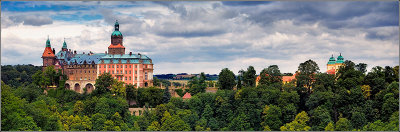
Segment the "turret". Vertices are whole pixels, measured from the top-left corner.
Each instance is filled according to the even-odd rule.
[[[55,56],[54,52],[51,48],[51,46],[49,38],[48,38],[46,42],[46,46],[43,53],[41,58],[43,58],[43,70],[48,66],[56,64],[55,63]]]
[[[62,47],[62,51],[68,51],[66,42],[65,41],[65,37],[64,39],[63,46]]]

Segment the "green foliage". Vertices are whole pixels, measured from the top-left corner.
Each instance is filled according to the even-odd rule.
[[[331,122],[330,121],[326,127],[325,126],[325,131],[334,131],[335,129],[335,127],[333,123]]]
[[[280,127],[280,130],[283,131],[308,131],[311,127],[306,124],[309,120],[310,119],[305,111],[303,111],[297,115],[294,121],[290,122],[291,123],[286,123],[284,126]]]
[[[206,79],[206,78],[203,72],[200,74],[200,78],[195,77],[197,76],[192,77],[190,81],[188,83],[189,89],[187,89],[187,93],[188,91],[192,96],[197,94],[200,93],[204,93],[206,90],[207,85],[205,81]]]
[[[282,82],[282,78],[281,73],[277,65],[270,65],[269,67],[262,70],[260,74],[261,79],[260,77],[259,84],[262,85],[270,85],[274,83],[280,83]]]
[[[84,105],[82,101],[77,101],[75,104],[73,109],[74,113],[78,115],[82,115],[82,111],[84,110]]]
[[[24,106],[27,102],[17,97],[12,93],[11,88],[2,81],[1,84],[1,130],[4,131],[12,131],[10,130],[17,131],[36,131],[40,129],[36,124],[33,119],[32,117],[27,115],[24,110]]]
[[[111,92],[110,91],[111,86],[114,82],[114,80],[111,74],[107,73],[104,73],[97,77],[95,85],[96,89],[91,93],[94,95],[99,95],[107,93]]]
[[[160,130],[163,131],[187,131],[191,130],[189,125],[182,120],[178,115],[173,115],[172,117],[168,111],[165,111],[165,112],[162,119],[161,120],[161,126]]]
[[[263,126],[269,126],[271,130],[279,130],[280,126],[283,124],[281,120],[280,120],[282,116],[281,109],[278,107],[274,105],[266,105],[263,110],[263,117],[264,121],[260,124]]]
[[[148,103],[150,107],[155,107],[157,105],[162,103],[163,91],[163,90],[158,88],[152,87],[148,87],[150,88],[139,88],[138,91],[138,98],[139,106],[142,107],[146,104],[144,103]]]
[[[247,120],[249,120],[247,116],[243,113],[241,113],[241,114],[232,120],[233,121],[229,124],[228,128],[231,130],[236,131],[242,131],[249,130],[251,129],[250,124]]]
[[[167,85],[166,88],[165,87],[162,101],[164,103],[168,103],[171,97],[171,95],[169,91],[169,87]]]
[[[247,69],[247,71],[244,71],[242,70],[238,72],[243,75],[243,85],[246,87],[253,87],[255,86],[256,76],[257,78],[256,73],[256,72],[253,66],[249,66]]]
[[[315,77],[315,73],[319,72],[319,68],[317,63],[310,59],[310,60],[305,61],[304,63],[300,63],[299,67],[298,68],[298,72],[299,72],[296,77],[297,83],[297,87],[303,87],[307,88],[307,92],[311,92],[310,88],[313,86],[313,81]]]
[[[14,87],[18,87],[22,86],[26,84],[31,84],[29,83],[35,82],[33,78],[35,78],[33,76],[35,73],[40,71],[41,73],[42,67],[40,66],[34,66],[30,64],[26,65],[7,65],[1,66],[1,80],[3,81],[10,86]]]
[[[223,68],[219,74],[218,78],[219,88],[221,90],[232,90],[236,83],[235,82],[235,77],[234,73],[227,68]]]
[[[92,130],[96,131],[100,131],[104,130],[103,127],[104,129],[104,124],[106,121],[106,116],[103,114],[97,113],[93,115],[92,116],[91,120],[93,124],[93,128]]]
[[[348,131],[352,130],[352,125],[350,121],[349,121],[345,118],[339,118],[339,119],[336,123],[335,127],[335,131]]]
[[[175,92],[181,97],[183,97],[185,93],[184,93],[183,89],[175,89]]]

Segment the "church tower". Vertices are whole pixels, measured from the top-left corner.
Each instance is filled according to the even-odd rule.
[[[51,46],[49,38],[48,38],[46,42],[46,46],[41,58],[43,58],[43,65],[42,69],[43,67],[42,71],[43,70],[48,66],[54,65],[56,60],[55,61],[55,56],[54,52],[51,48]]]
[[[119,30],[119,25],[118,21],[116,21],[114,27],[115,28],[113,33],[111,35],[111,44],[108,48],[108,53],[111,54],[125,54],[125,47],[123,45],[123,36],[121,32]]]

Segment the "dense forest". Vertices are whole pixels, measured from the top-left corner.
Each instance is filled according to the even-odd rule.
[[[1,130],[18,130],[22,131],[31,130],[54,131],[58,130],[67,131],[126,131],[130,130],[137,131],[198,131],[231,130],[240,131],[244,130],[271,131],[306,131],[310,130],[319,131],[349,131],[353,130],[372,131],[399,131],[399,66],[374,67],[368,72],[364,63],[356,64],[350,61],[346,61],[344,66],[340,68],[336,75],[321,73],[317,64],[310,59],[299,65],[295,80],[289,83],[282,83],[282,74],[277,65],[271,65],[260,72],[261,79],[256,87],[256,72],[252,66],[235,74],[227,68],[220,70],[218,81],[219,90],[215,93],[206,92],[207,80],[203,73],[189,81],[187,92],[191,93],[192,98],[184,100],[170,95],[168,89],[160,89],[155,87],[145,88],[137,88],[133,85],[126,85],[112,78],[111,74],[103,74],[96,79],[95,90],[91,93],[79,94],[64,88],[64,82],[69,78],[50,67],[42,72],[41,68],[30,65],[2,66],[1,99]],[[144,107],[145,111],[139,116],[131,115],[128,109],[130,107]],[[48,89],[47,94],[43,93],[47,86],[56,85],[57,89]],[[135,105],[129,107],[128,101],[137,101]],[[164,83],[164,80],[154,80]]]

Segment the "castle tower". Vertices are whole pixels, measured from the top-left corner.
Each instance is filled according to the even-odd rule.
[[[342,55],[341,57],[341,52],[337,59],[336,61],[334,57],[333,56],[333,54],[330,58],[327,64],[327,73],[330,74],[336,74],[338,71],[341,65],[342,67],[344,64],[344,59]]]
[[[65,41],[65,37],[64,39],[63,46],[62,47],[62,51],[67,51],[68,49],[67,50],[67,45]]]
[[[111,44],[108,48],[108,53],[111,54],[125,54],[125,47],[123,45],[123,36],[121,32],[119,30],[119,24],[117,20],[114,26],[114,31],[111,35]]]
[[[43,67],[42,71],[43,70],[48,66],[54,65],[55,63],[55,55],[52,49],[51,50],[51,46],[49,38],[48,38],[46,42],[46,46],[41,58],[43,58]]]
[[[344,64],[344,59],[341,54],[340,52],[340,55],[339,55],[335,64],[336,70],[336,74],[339,69],[341,65],[342,67]]]

